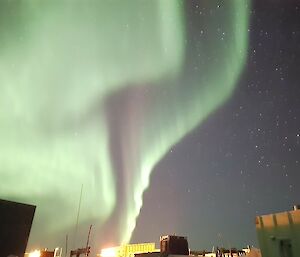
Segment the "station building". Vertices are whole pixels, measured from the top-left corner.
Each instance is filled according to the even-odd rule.
[[[256,226],[257,236],[259,243],[261,251],[263,257],[295,257],[299,256],[300,250],[300,210],[299,206],[294,206],[293,210],[284,212],[260,216],[256,216]]]

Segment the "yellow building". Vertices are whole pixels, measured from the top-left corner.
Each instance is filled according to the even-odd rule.
[[[272,214],[261,216],[256,217],[256,225],[257,235],[259,243],[261,249],[262,257],[295,257],[300,256],[300,210],[298,206],[294,206],[294,210],[280,213]]]
[[[160,250],[155,249],[155,243],[143,243],[139,244],[126,244],[116,247],[102,249],[100,254],[98,254],[98,256],[105,257],[134,257],[134,254],[141,253],[145,253],[158,251]]]

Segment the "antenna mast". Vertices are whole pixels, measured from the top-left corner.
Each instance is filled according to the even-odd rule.
[[[77,234],[78,228],[79,218],[81,205],[82,195],[83,189],[83,185],[82,183],[81,188],[79,203],[77,215],[76,222],[75,232],[74,239],[73,247],[75,247]]]

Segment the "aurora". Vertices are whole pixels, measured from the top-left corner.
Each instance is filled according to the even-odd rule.
[[[72,233],[76,218],[81,184],[83,188],[80,216],[80,223],[84,225],[91,221],[96,224],[98,238],[105,234],[110,242],[117,244],[129,242],[143,203],[143,193],[148,187],[152,170],[174,145],[179,142],[231,96],[243,68],[247,55],[249,11],[249,1],[232,0],[226,1],[203,1],[202,5],[213,10],[210,14],[194,20],[199,26],[197,33],[190,30],[185,17],[186,2],[173,0],[131,1],[79,1],[74,4],[69,1],[1,1],[0,44],[0,174],[1,178],[0,197],[38,205],[30,239],[30,245],[39,245],[41,238],[51,246],[61,242],[62,236],[55,235]]]

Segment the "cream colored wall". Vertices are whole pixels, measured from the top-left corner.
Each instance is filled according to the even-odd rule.
[[[296,210],[294,211],[286,212],[256,217],[256,225],[257,233],[259,244],[261,249],[262,257],[281,257],[281,251],[280,247],[282,240],[290,240],[291,246],[291,251],[292,255],[288,257],[298,257],[300,253],[300,210]]]

